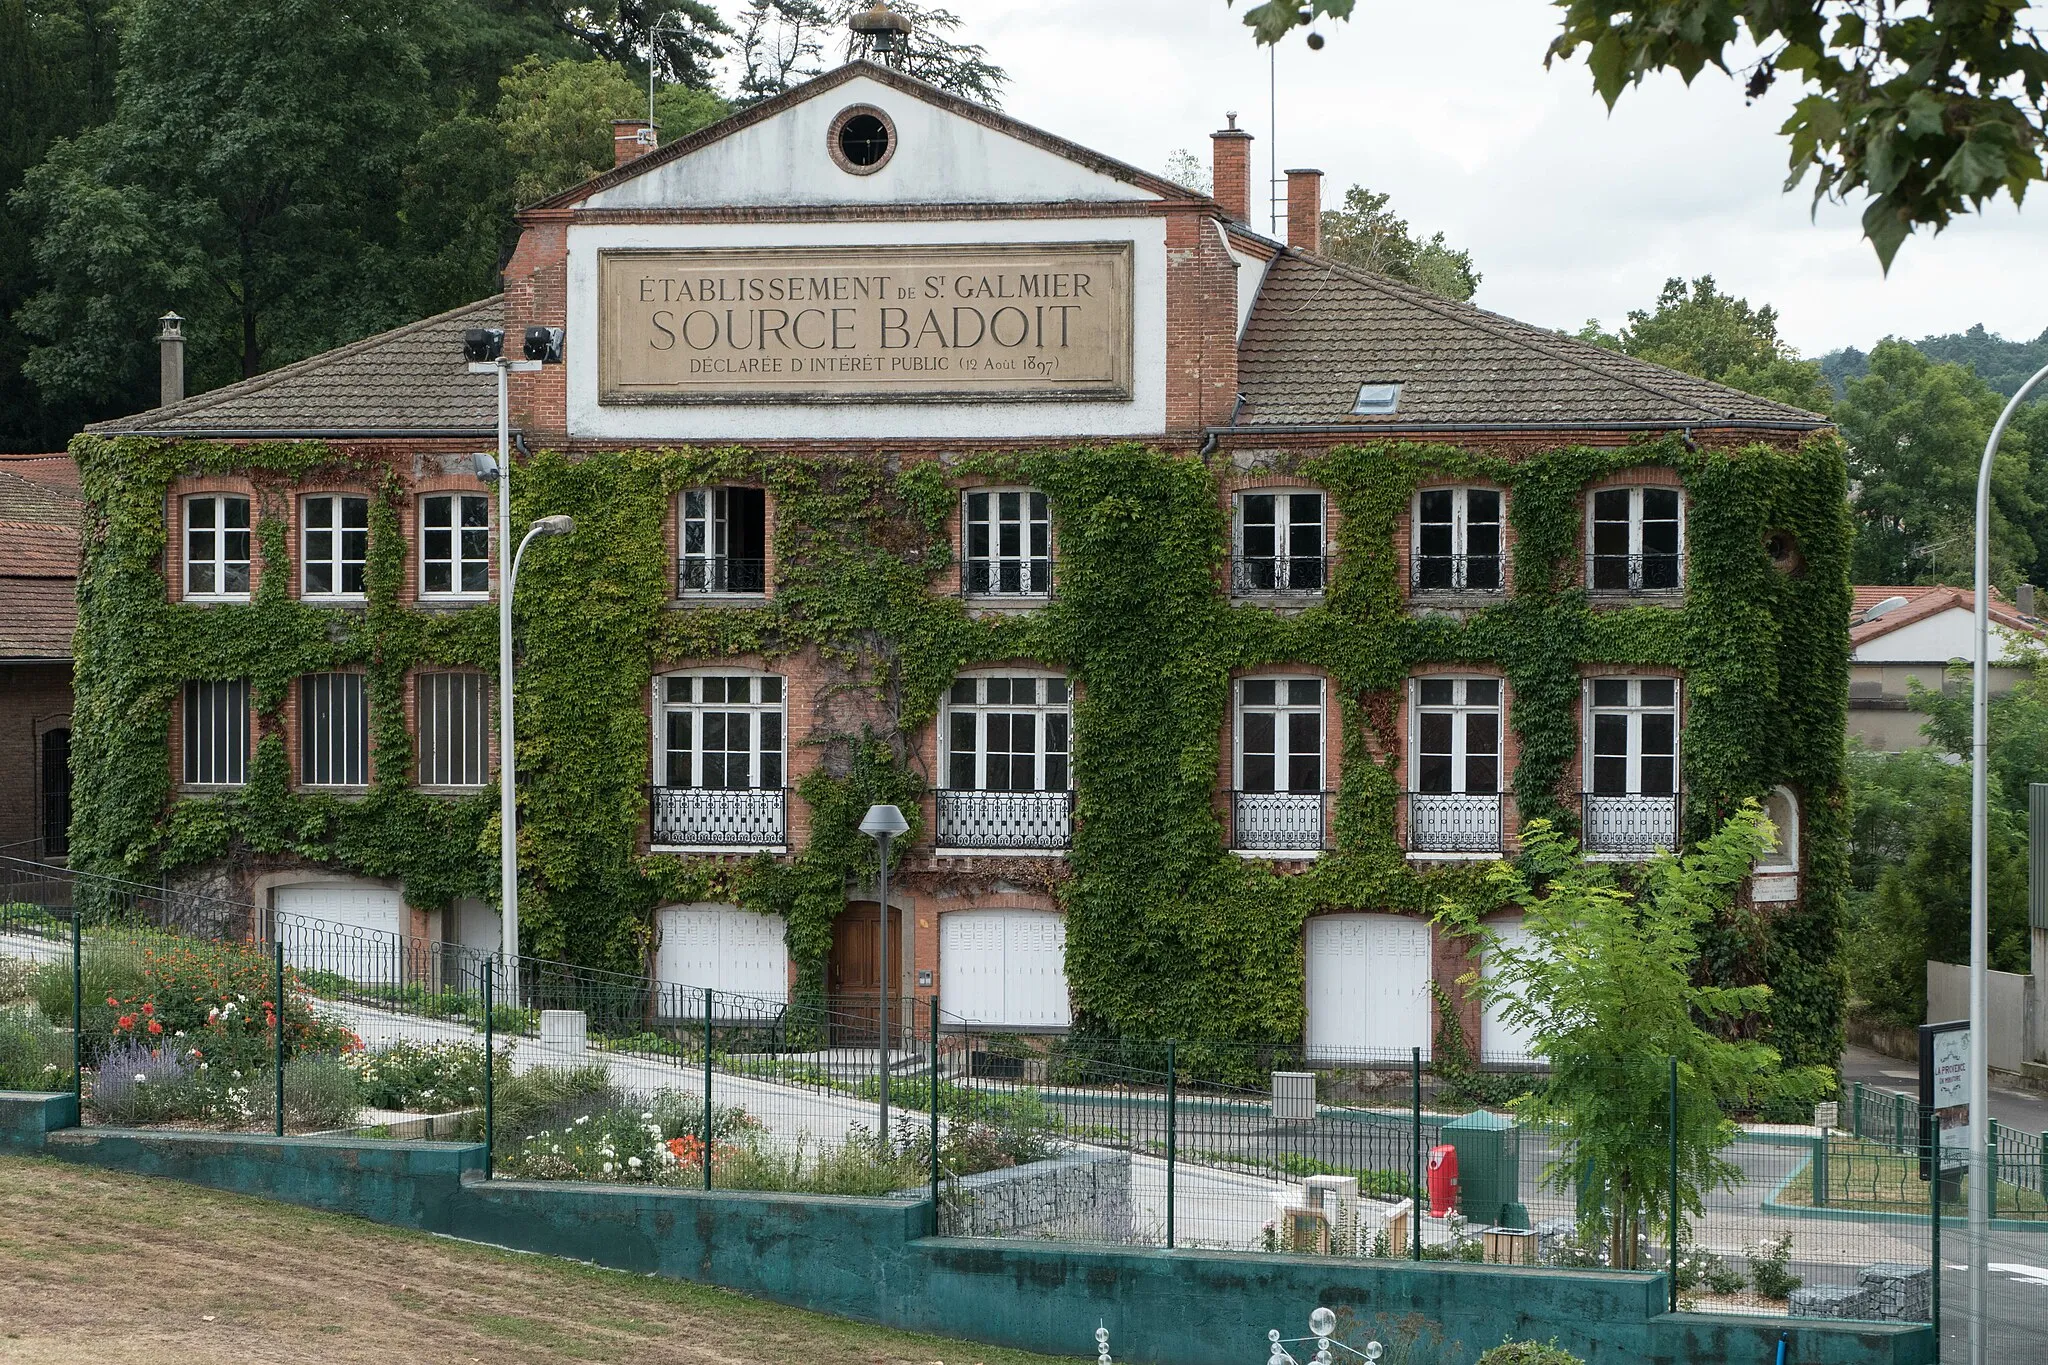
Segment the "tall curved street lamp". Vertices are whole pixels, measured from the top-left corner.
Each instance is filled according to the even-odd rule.
[[[1973,665],[1971,941],[1969,1008],[1969,1230],[1970,1358],[1973,1365],[1986,1365],[1988,1354],[1988,1285],[1987,1248],[1993,1175],[1989,1165],[1988,1022],[1988,733],[1990,476],[1998,447],[2013,415],[2032,390],[2048,378],[2046,366],[2020,386],[1999,417],[1987,442],[1980,466],[1976,495],[1974,660]],[[1939,1171],[1930,1171],[1930,1177],[1939,1180]]]

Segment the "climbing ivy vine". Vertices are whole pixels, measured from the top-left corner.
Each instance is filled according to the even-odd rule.
[[[1228,464],[1126,443],[916,461],[683,448],[532,457],[515,477],[515,521],[568,512],[579,529],[528,555],[518,599],[523,911],[528,951],[628,969],[646,961],[654,907],[677,901],[726,900],[784,916],[801,997],[820,995],[833,921],[873,854],[854,826],[870,801],[894,801],[913,814],[925,784],[916,744],[958,669],[1003,660],[1059,665],[1073,676],[1077,829],[1065,881],[1069,979],[1080,1028],[1129,1036],[1291,1042],[1304,1030],[1302,923],[1319,910],[1429,912],[1443,900],[1484,894],[1476,866],[1409,864],[1395,840],[1398,691],[1417,664],[1497,664],[1509,679],[1519,815],[1573,818],[1582,664],[1615,663],[1683,668],[1688,834],[1782,782],[1802,794],[1807,870],[1800,904],[1731,919],[1710,946],[1716,976],[1777,987],[1772,1015],[1753,1022],[1795,1063],[1831,1063],[1839,1046],[1842,987],[1836,959],[1846,872],[1842,778],[1848,610],[1845,465],[1833,438],[1699,450],[1674,437],[1617,448],[1561,447],[1514,458],[1439,444],[1373,443],[1277,460],[1272,469],[1327,489],[1338,523],[1335,570],[1324,602],[1292,615],[1227,600],[1217,585],[1229,538],[1220,481]],[[183,874],[232,854],[291,855],[363,875],[402,878],[414,905],[495,894],[496,802],[416,792],[402,696],[408,670],[431,664],[493,667],[496,617],[489,606],[444,613],[401,602],[400,483],[382,463],[312,442],[238,446],[84,437],[73,445],[91,507],[80,599],[74,848],[84,864],[132,874]],[[664,667],[800,655],[822,669],[822,691],[791,730],[821,761],[797,786],[810,837],[788,860],[640,854],[651,755],[650,678]],[[1332,852],[1300,872],[1230,855],[1215,792],[1232,674],[1280,662],[1317,666],[1330,674],[1344,737]],[[1504,486],[1514,535],[1511,595],[1471,615],[1411,612],[1392,547],[1418,481],[1443,474]],[[1605,605],[1574,587],[1586,486],[1644,464],[1676,468],[1688,491],[1688,586],[1683,605]],[[1049,495],[1058,555],[1055,596],[1038,612],[977,618],[941,587],[954,560],[947,530],[962,478],[1030,484]],[[678,490],[729,482],[760,484],[774,501],[775,593],[761,605],[671,607],[665,528]],[[180,474],[235,472],[254,482],[263,579],[248,605],[194,606],[168,601],[163,570],[169,488]],[[368,671],[376,780],[355,800],[292,791],[277,716],[293,677],[337,666]],[[292,600],[284,499],[332,474],[374,486],[367,606],[311,606]],[[183,678],[249,677],[264,726],[247,788],[227,798],[181,798],[173,791],[168,718]],[[1765,542],[1777,534],[1796,546],[1796,571],[1775,567]]]

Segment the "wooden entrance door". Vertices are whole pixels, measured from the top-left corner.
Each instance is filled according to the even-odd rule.
[[[876,1045],[881,977],[878,936],[879,906],[874,903],[850,903],[834,921],[832,949],[828,958],[828,1006],[832,1013],[832,1040],[836,1045]],[[903,1003],[900,997],[903,910],[892,907],[890,914],[890,966],[892,979],[891,1020],[899,1025]]]

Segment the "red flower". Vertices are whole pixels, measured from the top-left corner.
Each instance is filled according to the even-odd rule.
[[[106,1000],[106,1005],[109,1007],[118,1008],[119,1003],[116,997],[109,995]]]
[[[160,1035],[163,1031],[163,1026],[161,1022],[156,1020],[151,1020],[148,1026],[148,1031],[152,1034]]]
[[[154,1016],[154,1010],[153,1002],[145,1002],[142,1008],[142,1014],[145,1016]]]
[[[117,1024],[120,1029],[125,1030],[132,1029],[136,1021],[134,1015],[124,1015],[117,1020]]]

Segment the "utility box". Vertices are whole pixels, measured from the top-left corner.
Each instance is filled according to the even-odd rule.
[[[1459,1211],[1474,1224],[1512,1228],[1528,1226],[1527,1214],[1519,1200],[1520,1127],[1511,1117],[1479,1110],[1441,1125],[1441,1139],[1457,1151]]]
[[[1277,1122],[1301,1122],[1313,1120],[1316,1115],[1316,1078],[1313,1072],[1288,1072],[1276,1071],[1271,1073],[1272,1097],[1272,1117]]]

